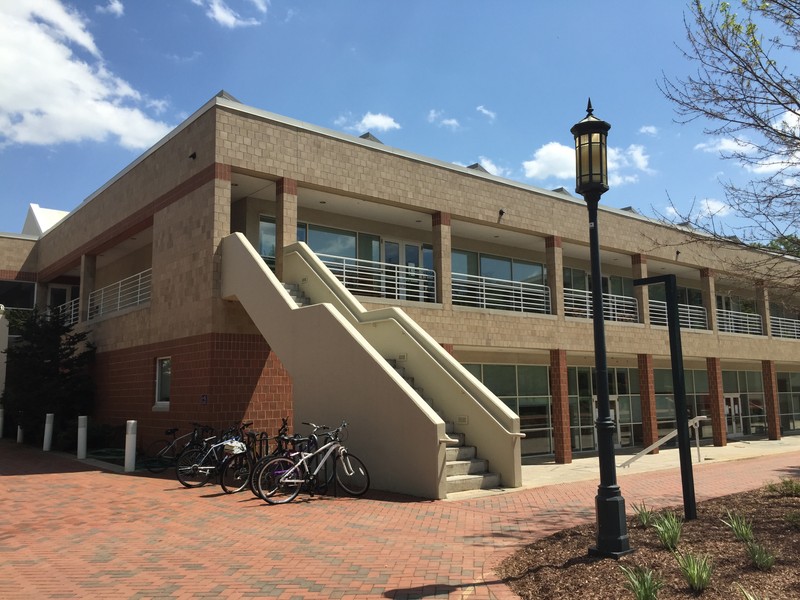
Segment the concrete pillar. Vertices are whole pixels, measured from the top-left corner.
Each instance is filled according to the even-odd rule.
[[[47,452],[51,450],[52,442],[53,431],[54,421],[54,413],[47,413],[46,416],[42,451]]]
[[[568,387],[568,375],[566,350],[550,349],[550,368],[551,410],[553,429],[553,438],[555,458],[555,462],[559,464],[568,464],[572,462],[571,439]]]
[[[709,389],[709,404],[711,413],[713,442],[715,446],[727,446],[727,429],[724,410],[723,388],[721,362],[719,358],[711,357],[706,358]]]
[[[86,459],[87,453],[88,416],[79,416],[78,419],[77,446],[77,459],[82,460]]]
[[[634,286],[634,295],[638,304],[638,314],[640,323],[650,324],[649,307],[649,286],[644,285]],[[645,255],[639,254],[631,256],[632,268],[632,275],[633,279],[642,279],[648,277],[647,259]]]
[[[656,408],[654,378],[653,363],[653,359],[652,355],[646,354],[640,354],[637,356],[639,379],[643,437],[642,442],[642,446],[647,447],[654,443],[658,440],[657,412]],[[660,451],[657,447],[651,453],[656,454]]]
[[[716,292],[714,274],[712,270],[704,267],[701,271],[701,288],[703,299],[703,304],[706,312],[708,323],[708,329],[718,332],[717,317]]]
[[[89,311],[89,297],[91,293],[95,289],[96,273],[96,255],[84,255],[81,257],[80,278],[79,321],[82,323],[88,321]]]
[[[551,236],[545,239],[546,253],[547,285],[550,289],[551,301],[551,314],[557,315],[560,319],[564,319],[564,290],[562,238],[558,236]]]
[[[777,440],[781,439],[780,423],[780,415],[777,380],[777,373],[774,361],[766,360],[762,360],[762,371],[763,385],[768,436],[770,440]]]
[[[276,256],[275,274],[279,279],[283,280],[284,249],[297,241],[297,225],[298,221],[297,212],[297,183],[295,179],[283,178],[276,183],[276,246],[275,250]]]
[[[436,300],[445,308],[450,308],[452,304],[452,252],[451,219],[450,213],[437,212],[432,215],[434,268],[436,275]]]
[[[766,336],[772,336],[771,325],[769,297],[769,292],[763,281],[761,281],[756,286],[755,290],[756,294],[755,298],[756,302],[756,309],[762,320],[762,334]]]
[[[124,472],[135,472],[136,454],[137,420],[128,420],[126,424],[125,454],[124,461]]]

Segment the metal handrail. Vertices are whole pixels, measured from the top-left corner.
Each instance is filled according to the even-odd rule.
[[[639,322],[638,305],[636,298],[605,293],[603,295],[604,320],[622,322]],[[588,291],[569,288],[564,288],[564,306],[565,316],[584,318],[593,318],[592,292]]]
[[[627,468],[635,461],[677,436],[678,431],[676,428],[649,446],[645,448],[631,458],[619,465],[620,468]],[[711,420],[710,417],[701,415],[693,418],[688,421],[688,427],[695,427],[695,433],[698,449],[698,463],[700,459],[699,454],[699,448],[700,438],[698,430],[701,421],[706,420]]]
[[[682,304],[678,304],[679,318],[680,327],[690,329],[707,329],[707,315],[705,307]],[[667,313],[667,303],[663,301],[653,300],[649,300],[650,320],[651,325],[661,325],[665,326],[668,324]]]
[[[436,302],[436,272],[426,268],[402,265],[324,254],[316,254],[328,268],[346,287],[352,294],[426,302]]]
[[[150,301],[152,268],[137,274],[90,293],[89,300],[88,319],[92,319],[130,307]]]
[[[795,339],[800,339],[800,320],[772,316],[770,319],[771,328],[771,332],[774,337],[788,338]]]
[[[550,290],[548,286],[519,281],[508,280],[457,273],[453,273],[452,288],[452,298],[454,304],[459,305],[493,309],[546,314],[550,314],[551,310]]]
[[[745,313],[736,311],[723,310],[721,309],[717,311],[717,322],[719,331],[722,332],[746,334],[759,335],[763,335],[762,319],[760,314]]]
[[[80,309],[79,297],[60,305],[52,308],[51,309],[51,313],[56,314],[64,314],[64,323],[67,325],[73,325],[77,323],[79,319],[79,307]]]

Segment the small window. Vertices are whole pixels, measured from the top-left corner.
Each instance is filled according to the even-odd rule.
[[[170,400],[171,374],[171,357],[157,358],[156,373],[156,396],[155,401],[157,406],[165,406],[169,404]]]

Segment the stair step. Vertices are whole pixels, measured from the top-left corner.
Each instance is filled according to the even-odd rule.
[[[449,448],[454,447],[463,446],[465,442],[465,435],[462,433],[452,432],[448,432],[447,436],[453,440],[452,442],[447,442],[446,446]]]
[[[448,461],[445,466],[445,471],[446,477],[465,475],[477,475],[486,474],[488,470],[488,462],[484,459],[467,459],[469,460]]]
[[[284,288],[289,294],[298,306],[305,306],[310,304],[310,300],[299,288],[298,284],[290,284],[284,283],[283,286]]]
[[[470,460],[476,458],[476,448],[473,446],[448,446],[446,449],[446,461],[449,462]]]
[[[483,489],[488,489],[500,487],[500,478],[498,474],[492,473],[487,473],[479,475],[460,475],[447,477],[447,494],[465,491]]]

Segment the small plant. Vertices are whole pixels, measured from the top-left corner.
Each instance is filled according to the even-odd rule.
[[[800,481],[789,477],[782,478],[778,483],[770,483],[765,486],[767,492],[776,495],[786,497],[800,497]]]
[[[753,540],[752,523],[743,515],[726,509],[727,519],[723,518],[722,522],[732,530],[736,539],[743,542],[749,542]]]
[[[789,525],[796,529],[800,530],[800,511],[793,511],[786,514],[785,519]]]
[[[641,526],[646,529],[652,525],[657,514],[650,508],[646,506],[644,502],[641,503],[637,505],[636,503],[632,504],[632,508]]]
[[[652,526],[656,531],[660,541],[665,548],[671,551],[676,549],[681,536],[682,528],[682,521],[678,515],[671,511],[667,511],[657,515],[653,520]]]
[[[750,592],[737,583],[736,584],[743,596],[744,600],[769,600],[765,597],[761,597],[754,593]]]
[[[776,558],[766,547],[753,541],[747,543],[747,552],[754,566],[761,571],[766,571],[771,569],[775,562]]]
[[[680,569],[690,588],[695,592],[703,592],[709,585],[713,569],[713,563],[708,555],[695,555],[689,553],[685,554],[675,551],[674,554]]]
[[[663,582],[659,575],[647,567],[637,566],[629,568],[624,566],[619,566],[626,578],[625,586],[634,596],[635,600],[656,600],[659,592],[663,585]]]

